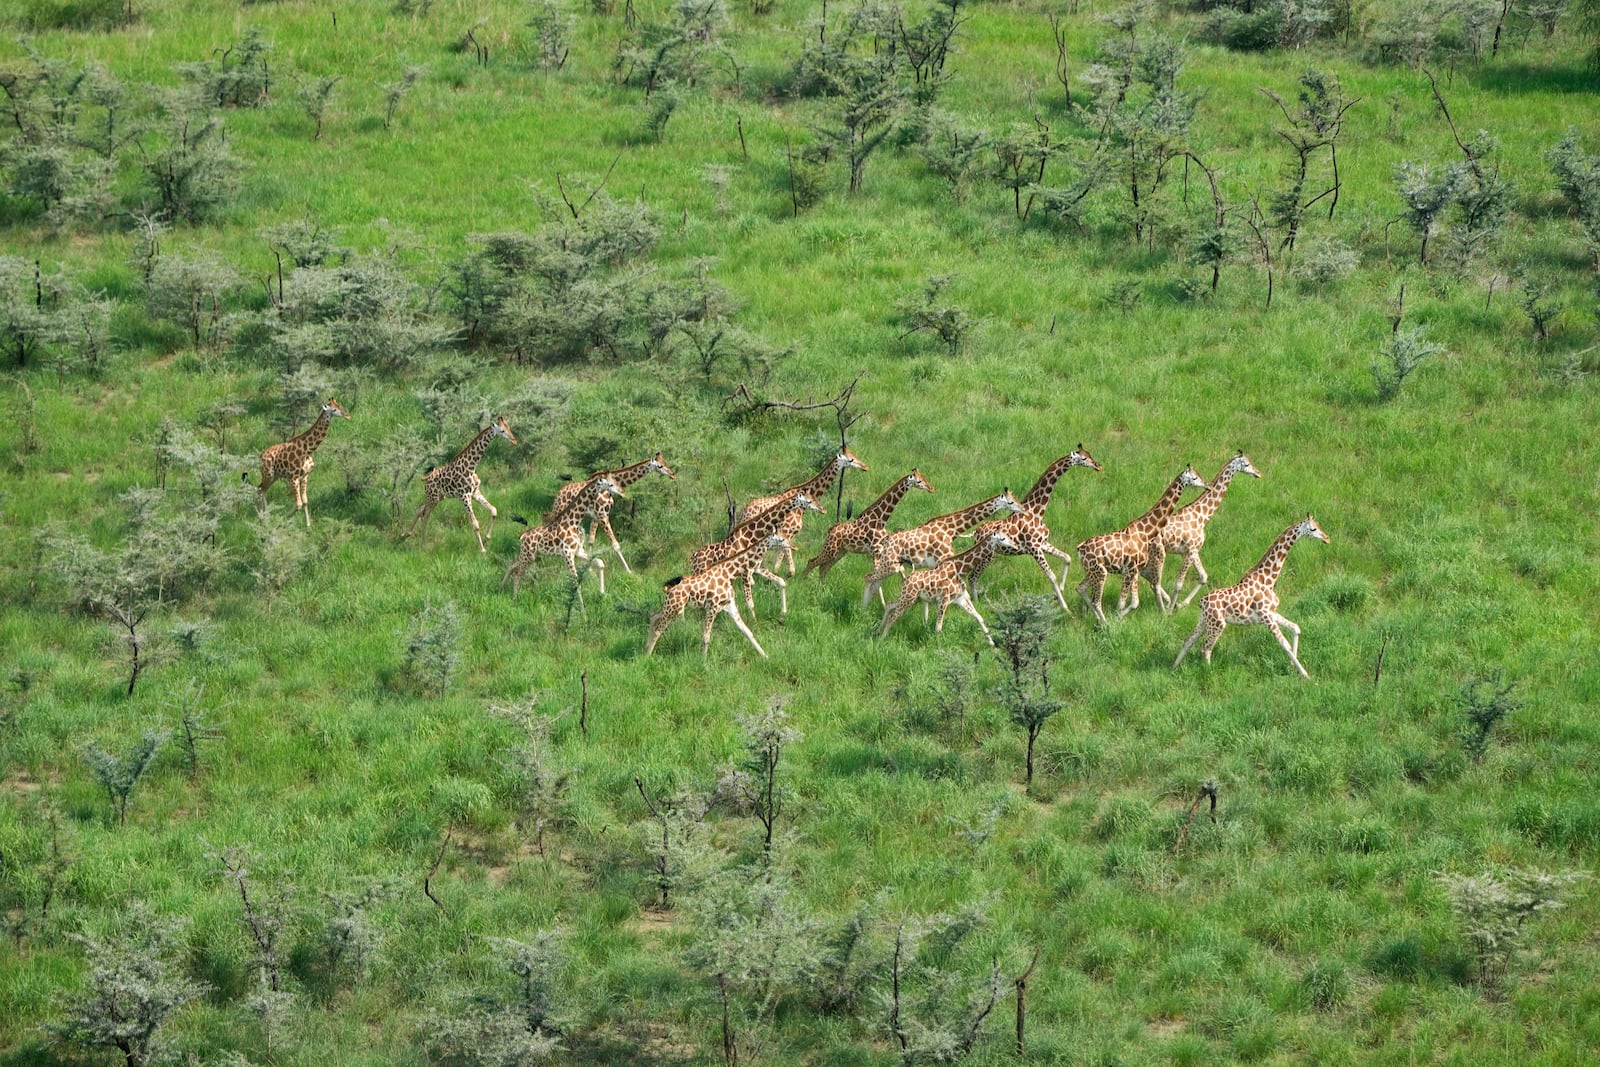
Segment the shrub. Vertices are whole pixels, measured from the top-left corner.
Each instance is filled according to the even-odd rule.
[[[1291,269],[1291,274],[1308,287],[1319,288],[1330,285],[1351,275],[1360,266],[1360,254],[1348,245],[1334,238],[1326,238],[1312,243],[1297,253],[1294,265]]]
[[[420,691],[429,696],[441,696],[448,689],[459,663],[462,625],[460,615],[453,600],[437,604],[430,600],[411,619],[405,638],[404,662],[406,675]]]
[[[1534,870],[1501,868],[1474,875],[1437,875],[1473,952],[1479,984],[1494,992],[1502,986],[1526,935],[1528,919],[1563,906],[1563,897],[1570,886],[1589,877],[1585,872],[1546,873]]]
[[[1398,394],[1406,378],[1412,374],[1424,359],[1447,352],[1444,347],[1427,340],[1425,324],[1397,330],[1379,347],[1379,359],[1374,361],[1371,368],[1379,400],[1389,400]]]

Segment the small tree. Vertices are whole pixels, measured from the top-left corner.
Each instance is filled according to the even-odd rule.
[[[336,88],[343,76],[319,76],[305,79],[297,83],[296,96],[307,115],[314,124],[313,141],[320,141],[327,110],[331,103]]]
[[[738,764],[725,772],[718,784],[718,793],[754,815],[763,827],[762,861],[771,864],[775,824],[784,804],[785,792],[778,780],[778,769],[784,748],[802,739],[803,734],[789,725],[785,697],[772,697],[762,711],[740,716],[738,720],[744,755]]]
[[[241,916],[255,953],[260,991],[278,995],[284,992],[282,938],[291,918],[290,903],[293,893],[293,885],[281,879],[274,880],[270,888],[264,891],[253,879],[249,866],[252,858],[244,849],[229,847],[206,853],[217,865],[216,874],[240,896],[242,910]]]
[[[970,1053],[999,998],[1003,979],[997,958],[992,957],[985,978],[972,977],[963,966],[966,945],[989,923],[989,903],[980,902],[957,912],[936,914],[923,919],[901,921],[894,931],[889,961],[883,976],[888,988],[881,992],[885,1029],[898,1045],[902,1065],[955,1062]]]
[[[190,92],[175,90],[159,95],[157,113],[161,124],[134,141],[140,150],[148,192],[154,197],[148,212],[164,221],[203,222],[220,211],[235,195],[241,164],[227,145],[222,117],[203,99]]]
[[[1581,147],[1576,129],[1569,129],[1566,135],[1545,157],[1569,208],[1579,219],[1594,266],[1600,272],[1600,155],[1586,154]],[[1600,19],[1600,2],[1596,2],[1595,11]]]
[[[443,695],[453,678],[460,659],[461,619],[454,601],[448,600],[436,604],[430,598],[412,618],[405,634],[405,673],[425,695],[436,697]]]
[[[895,52],[889,50],[875,56],[855,58],[830,71],[837,108],[830,122],[820,128],[818,133],[841,151],[848,165],[848,186],[850,193],[861,191],[866,162],[885,143],[896,128],[907,101],[907,92]]]
[[[559,1038],[565,1008],[561,997],[570,984],[563,978],[569,963],[565,932],[560,927],[540,931],[528,942],[499,937],[490,940],[514,981],[456,994],[449,1009],[432,1013],[423,1023],[429,1051],[439,1062],[487,1067],[524,1067],[549,1060],[561,1047]]]
[[[1049,671],[1052,658],[1044,647],[1052,631],[1055,611],[1052,601],[1047,597],[1029,596],[997,613],[992,627],[996,650],[1008,670],[1008,677],[998,692],[1011,720],[1026,732],[1025,788],[1031,789],[1036,741],[1048,720],[1065,707],[1065,702],[1051,698]]]
[[[939,275],[926,278],[918,295],[906,298],[897,303],[895,313],[899,325],[905,328],[898,339],[903,340],[917,333],[931,334],[944,344],[948,355],[954,356],[977,323],[976,318],[959,305],[944,300],[944,294],[953,277],[949,275]]]
[[[1413,327],[1397,328],[1379,348],[1379,358],[1372,363],[1372,372],[1379,400],[1386,401],[1398,395],[1405,379],[1411,375],[1424,359],[1444,353],[1446,348],[1426,339],[1426,325],[1420,324]]]
[[[225,735],[212,724],[210,717],[215,711],[204,706],[205,685],[190,678],[183,693],[175,703],[168,705],[179,713],[179,726],[175,733],[186,775],[193,781],[198,772],[200,760],[200,746],[205,743],[224,739]]]
[[[534,44],[537,64],[541,70],[548,72],[562,70],[570,53],[571,40],[576,21],[574,16],[560,0],[529,0],[529,25],[534,32]]]
[[[1458,190],[1467,176],[1464,164],[1452,164],[1436,167],[1412,161],[1404,161],[1395,167],[1395,178],[1398,192],[1404,205],[1401,218],[1420,238],[1419,263],[1427,265],[1430,240],[1438,233],[1446,211],[1455,200]]]
[[[1562,907],[1567,888],[1590,877],[1585,872],[1547,873],[1528,869],[1499,868],[1476,875],[1437,875],[1474,954],[1480,985],[1493,994],[1501,991],[1512,963],[1523,945],[1528,919]]]
[[[424,66],[407,66],[400,78],[393,82],[385,83],[382,87],[385,102],[384,125],[385,130],[391,129],[395,114],[400,104],[410,93],[419,79],[428,69]]]
[[[119,754],[107,751],[94,742],[86,742],[79,750],[96,781],[104,790],[117,815],[119,825],[125,825],[127,811],[134,789],[149,769],[171,734],[170,730],[147,730],[126,752]]]
[[[659,908],[666,910],[672,906],[672,892],[699,874],[699,869],[708,852],[708,846],[700,834],[708,807],[706,798],[685,792],[652,797],[645,786],[642,778],[635,776],[635,784],[650,817],[641,827],[641,836],[659,894]]]
[[[490,714],[511,724],[518,731],[517,741],[502,755],[502,764],[508,776],[513,808],[525,833],[540,856],[545,856],[544,836],[547,829],[561,820],[571,777],[570,771],[559,767],[551,749],[550,736],[556,720],[536,713],[536,701],[531,700],[507,706],[494,705],[489,708]]]
[[[156,917],[139,907],[118,917],[115,929],[106,936],[82,935],[74,938],[84,947],[89,965],[88,991],[68,1006],[66,1019],[47,1028],[60,1042],[88,1049],[113,1048],[123,1053],[127,1067],[143,1067],[154,1059],[161,1048],[161,1031],[171,1014],[208,991],[209,986],[184,977],[178,959],[178,940],[188,924],[182,919]]]
[[[1502,671],[1496,670],[1486,677],[1476,677],[1468,682],[1456,699],[1465,716],[1461,734],[1464,749],[1475,762],[1481,761],[1487,750],[1492,731],[1505,716],[1519,709],[1522,705],[1513,695],[1518,684],[1514,682],[1504,682]]]

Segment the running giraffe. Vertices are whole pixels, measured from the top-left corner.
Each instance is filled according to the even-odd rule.
[[[675,481],[675,474],[664,461],[659,451],[651,458],[619,469],[595,472],[582,482],[571,482],[561,487],[553,501],[551,510],[545,517],[546,522],[573,501],[596,478],[604,475],[621,489],[626,489],[650,473],[660,473]],[[588,506],[586,515],[592,517],[587,537],[588,543],[593,545],[598,528],[604,528],[614,551],[628,573],[632,573],[609,521],[613,498],[608,494],[599,494]]]
[[[522,532],[518,557],[507,569],[500,584],[502,589],[507,579],[512,579],[514,598],[518,593],[522,574],[540,553],[560,555],[565,559],[576,589],[579,606],[583,607],[580,576],[577,566],[577,560],[590,561],[581,525],[587,504],[602,495],[623,496],[622,491],[605,474],[591,480],[585,489],[566,508],[542,525]],[[603,560],[596,558],[593,563],[596,570],[600,594],[605,594],[605,569]]]
[[[1101,603],[1105,582],[1111,573],[1121,574],[1125,586],[1131,586],[1131,605],[1118,614],[1137,609],[1139,602],[1137,584],[1141,568],[1148,559],[1152,544],[1160,535],[1184,488],[1192,486],[1204,489],[1208,486],[1189,465],[1168,486],[1154,507],[1119,531],[1095,536],[1080,543],[1077,547],[1081,563],[1087,573],[1076,589],[1102,624],[1107,622]],[[1167,599],[1165,591],[1156,586],[1157,600],[1165,606]]]
[[[721,541],[706,545],[696,551],[691,558],[691,575],[701,573],[715,564],[734,556],[747,557],[746,550],[776,533],[786,542],[789,537],[788,530],[794,517],[808,511],[826,514],[806,493],[801,491],[784,502],[740,523]],[[747,565],[735,575],[743,581],[748,609],[754,617],[753,578],[759,576],[779,587],[782,615],[787,615],[786,582],[765,566],[765,552],[746,559]]]
[[[837,523],[828,530],[821,553],[807,561],[802,577],[817,567],[820,579],[825,579],[828,572],[839,559],[848,553],[872,554],[875,545],[885,532],[886,523],[899,503],[911,489],[922,489],[932,494],[934,490],[917,469],[915,469],[890,487],[855,519]]]
[[[663,585],[665,596],[662,608],[650,617],[650,627],[644,651],[647,656],[651,655],[662,633],[692,602],[703,606],[702,659],[707,659],[711,633],[717,614],[725,612],[763,658],[768,656],[738,612],[733,583],[746,568],[759,565],[767,552],[786,543],[782,534],[772,531],[760,541],[749,545],[738,554],[718,561],[699,573],[673,578]]]
[[[1050,531],[1045,521],[1045,513],[1056,485],[1062,475],[1073,467],[1081,466],[1097,471],[1103,470],[1080,443],[1074,451],[1056,460],[1046,468],[1022,502],[1022,510],[1015,515],[978,526],[972,533],[975,543],[995,529],[1004,529],[1013,544],[997,549],[1001,554],[1031,556],[1045,574],[1064,612],[1070,613],[1063,591],[1071,557],[1050,542]],[[1046,556],[1052,556],[1063,560],[1063,569],[1059,583]]]
[[[449,462],[431,470],[425,476],[425,500],[418,510],[406,537],[410,538],[420,520],[422,527],[422,538],[425,539],[432,510],[445,498],[459,498],[465,506],[482,552],[486,552],[486,540],[491,537],[497,510],[482,494],[480,478],[475,470],[494,437],[504,438],[512,445],[519,444],[503,415],[480,432]],[[474,498],[488,509],[491,517],[487,536],[482,532],[473,507]]]
[[[735,514],[735,523],[741,523],[786,500],[795,494],[803,492],[814,501],[821,500],[838,475],[845,469],[868,471],[869,467],[857,458],[848,447],[842,447],[831,462],[809,480],[774,495],[753,499]],[[780,552],[776,565],[787,559],[790,574],[794,576],[796,569],[791,541],[790,546]],[[804,516],[791,512],[791,524],[788,531],[791,537],[798,534]]]
[[[307,486],[309,473],[314,467],[313,454],[326,437],[333,417],[351,418],[331,396],[322,406],[317,419],[310,428],[289,440],[269,447],[260,454],[261,473],[258,487],[258,511],[265,511],[267,489],[275,481],[286,477],[290,480],[295,500],[295,510],[303,510],[307,528],[310,524]],[[242,479],[248,483],[249,475],[247,470]]]
[[[1179,666],[1197,639],[1204,635],[1203,656],[1208,664],[1214,647],[1228,623],[1267,625],[1302,677],[1309,677],[1298,658],[1298,643],[1302,628],[1277,612],[1279,601],[1275,588],[1289,551],[1300,538],[1306,536],[1327,543],[1331,541],[1309,513],[1305,519],[1290,526],[1278,537],[1261,560],[1236,584],[1211,591],[1201,597],[1201,616],[1194,631],[1185,642],[1174,664],[1174,669]],[[1293,635],[1292,644],[1282,633],[1287,628]]]
[[[866,606],[875,592],[884,604],[881,585],[891,574],[904,573],[906,565],[932,567],[950,556],[955,536],[975,524],[1000,514],[1016,514],[1023,508],[1008,490],[963,509],[938,516],[915,528],[883,534],[875,546],[873,570],[866,576],[862,605]]]
[[[1175,552],[1183,557],[1184,563],[1177,577],[1175,588],[1167,606],[1169,612],[1175,607],[1186,606],[1209,580],[1198,554],[1205,543],[1207,525],[1219,508],[1235,473],[1244,473],[1260,479],[1260,473],[1241,449],[1222,469],[1206,491],[1194,501],[1177,510],[1169,519],[1160,538],[1152,547],[1150,558],[1141,570],[1152,585],[1158,587],[1162,584],[1165,559],[1168,554]],[[1176,602],[1191,566],[1197,571],[1198,582],[1181,604]],[[1119,598],[1119,612],[1126,594],[1125,587]]]
[[[971,599],[970,586],[999,550],[1016,550],[1019,546],[1004,529],[991,528],[990,532],[971,548],[941,563],[929,570],[914,572],[907,575],[895,602],[887,607],[878,632],[881,637],[918,599],[924,602],[925,623],[930,601],[939,603],[934,633],[941,632],[948,606],[955,604],[974,618],[992,647],[995,643],[986,624]]]

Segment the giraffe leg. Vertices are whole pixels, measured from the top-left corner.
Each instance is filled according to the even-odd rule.
[[[1194,630],[1184,643],[1173,665],[1174,669],[1179,667],[1192,647],[1205,630],[1206,625],[1203,617],[1197,624]]]
[[[480,552],[487,552],[483,534],[472,503],[472,495],[461,497],[480,547]]]
[[[1206,627],[1206,636],[1202,648],[1203,659],[1208,665],[1211,661],[1212,652],[1226,627],[1226,620],[1219,615],[1205,617],[1203,621]]]
[[[664,631],[687,607],[687,599],[669,594],[665,599],[662,608],[650,618],[650,629],[645,648],[645,655],[652,655],[657,642]]]
[[[1271,615],[1280,627],[1289,631],[1292,635],[1291,647],[1294,654],[1298,656],[1298,643],[1301,632],[1300,626],[1282,615],[1275,612]]]
[[[753,619],[756,617],[753,595],[753,574],[748,572],[742,576],[742,579],[747,608]]]
[[[702,658],[704,662],[708,657],[710,636],[717,615],[722,609],[713,603],[709,601],[705,604],[704,610],[702,636]]]
[[[730,599],[723,608],[730,616],[736,626],[747,638],[755,649],[764,658],[768,658],[766,653],[752,632],[741,617],[737,609],[736,602]],[[709,625],[706,633],[709,634]]]
[[[1081,580],[1076,589],[1082,599],[1102,625],[1107,623],[1101,603],[1106,576],[1098,560],[1084,561],[1085,577]],[[1091,588],[1093,592],[1092,598],[1090,592]]]
[[[308,476],[303,475],[295,481],[297,507],[303,511],[306,525],[309,529],[310,523],[308,489]]]
[[[1069,554],[1047,542],[1041,546],[1042,551],[1048,555],[1061,559],[1063,563],[1063,568],[1059,581],[1056,581],[1052,572],[1052,583],[1057,585],[1058,594],[1062,594],[1063,608],[1067,610],[1064,600],[1064,589],[1071,563],[1071,558]]]
[[[1034,558],[1045,574],[1064,612],[1069,611],[1061,587],[1057,584],[1053,569],[1045,555],[1045,550],[1041,547],[1035,550]]]
[[[573,552],[566,552],[565,557],[569,572],[574,588],[578,604],[585,617],[587,613],[582,593],[580,572],[577,567],[577,554]]]
[[[430,496],[418,508],[412,524],[404,536],[408,539],[417,531],[419,520],[421,523],[422,540],[425,539],[431,513],[437,501]]]
[[[780,593],[781,617],[787,618],[786,580],[778,575],[763,568],[758,568],[752,573],[771,582],[777,586]]]
[[[976,620],[981,630],[992,647],[996,644],[983,618],[974,605],[967,591],[963,589],[959,597],[955,599],[954,603],[963,609]]]
[[[612,547],[627,573],[632,574],[631,569],[624,556],[619,542],[610,524],[608,515],[597,513],[595,519],[591,524],[589,538],[590,545],[594,543],[596,526],[602,527],[605,531]]]
[[[480,488],[475,488],[471,497],[484,505],[489,512],[490,516],[487,530],[484,535],[484,541],[492,539],[492,534],[498,511],[483,495]]]
[[[907,598],[906,591],[902,588],[902,592],[895,602],[886,606],[885,613],[878,629],[878,635],[883,637],[903,613],[911,606],[911,600]]]
[[[934,632],[937,634],[941,633],[948,607],[952,600],[941,595],[934,625]],[[924,604],[926,610],[926,602]]]
[[[605,579],[606,565],[603,559],[596,558],[592,560],[592,565],[596,571],[600,595],[605,595]]]
[[[1187,606],[1208,582],[1209,578],[1201,562],[1198,549],[1185,559],[1185,571],[1192,564],[1197,576],[1196,585],[1184,600],[1181,606]],[[1180,573],[1178,584],[1180,590],[1183,582],[1183,574]]]
[[[1283,633],[1275,616],[1270,614],[1265,622],[1280,645],[1289,657],[1291,662],[1303,678],[1308,678],[1309,676],[1298,659],[1295,649]]]
[[[1119,603],[1118,616],[1123,616],[1138,609],[1140,602],[1138,580],[1139,582],[1139,572],[1137,567],[1127,567],[1118,572],[1122,579],[1122,588],[1119,594]],[[1122,606],[1122,595],[1128,596],[1129,600],[1126,607]]]

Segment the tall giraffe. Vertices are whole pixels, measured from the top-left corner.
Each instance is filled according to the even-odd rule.
[[[691,575],[700,573],[717,563],[734,556],[746,557],[746,566],[735,575],[743,581],[747,607],[754,617],[753,578],[759,576],[773,583],[780,589],[781,614],[787,614],[786,581],[765,566],[765,552],[749,558],[746,549],[763,542],[775,532],[786,542],[792,536],[788,532],[794,517],[808,511],[826,514],[806,493],[800,492],[774,507],[769,508],[737,525],[725,539],[699,548],[691,557]]]
[[[513,583],[513,597],[518,594],[522,574],[540,553],[561,555],[565,560],[577,591],[578,605],[583,606],[580,576],[577,567],[577,560],[590,561],[581,525],[588,505],[602,495],[623,496],[622,490],[604,474],[591,480],[584,490],[565,508],[544,524],[524,531],[520,538],[519,555],[503,575],[500,587],[510,578]],[[596,558],[593,562],[597,575],[600,594],[604,595],[605,571],[604,560]]]
[[[774,495],[754,498],[735,514],[736,523],[745,521],[799,493],[803,493],[815,501],[822,499],[838,475],[845,469],[868,471],[869,467],[857,458],[848,447],[842,447],[831,462],[810,479]],[[777,564],[787,559],[790,575],[795,574],[796,570],[791,540],[791,546],[781,552]],[[804,516],[791,512],[790,537],[798,534]]]
[[[424,478],[426,496],[405,536],[410,537],[420,520],[422,524],[422,537],[425,538],[432,510],[445,498],[459,498],[465,506],[482,552],[486,551],[486,535],[481,531],[473,506],[474,498],[488,508],[491,517],[487,537],[491,538],[497,510],[481,493],[481,480],[475,471],[493,438],[502,437],[513,445],[519,444],[503,415],[478,433],[450,462],[430,470]]]
[[[722,559],[697,573],[672,579],[663,585],[665,596],[662,608],[650,617],[650,627],[644,652],[651,656],[662,633],[692,602],[703,606],[702,657],[707,658],[711,632],[717,615],[725,611],[763,658],[768,656],[738,612],[734,583],[744,569],[760,564],[767,551],[785,544],[785,536],[773,530],[761,540],[747,546],[736,555]]]
[[[991,646],[995,643],[984,620],[971,600],[970,585],[1000,550],[1017,551],[1019,547],[1009,534],[996,523],[972,548],[941,562],[932,569],[908,574],[895,601],[887,607],[878,632],[881,637],[918,599],[924,602],[925,622],[929,602],[938,602],[935,633],[941,632],[948,606],[955,604],[974,618]]]
[[[1205,542],[1207,525],[1219,508],[1233,477],[1241,472],[1260,479],[1261,474],[1241,450],[1223,467],[1206,491],[1195,500],[1174,512],[1165,526],[1161,537],[1152,547],[1149,559],[1141,571],[1154,588],[1162,586],[1165,558],[1170,553],[1180,553],[1184,561],[1166,609],[1187,605],[1208,581],[1208,576],[1201,562],[1199,553]],[[1197,571],[1198,582],[1181,604],[1176,602],[1191,566]],[[1123,599],[1119,594],[1119,611]]]
[[[883,534],[874,548],[874,567],[866,577],[862,605],[866,606],[875,592],[884,603],[880,585],[892,574],[903,573],[908,562],[913,566],[932,567],[950,556],[955,536],[973,525],[1000,514],[1016,514],[1023,508],[1008,490],[965,508],[938,516],[917,527]]]
[[[1022,510],[1014,515],[980,525],[972,532],[975,542],[982,539],[993,529],[1004,529],[1013,544],[998,548],[1000,554],[1031,556],[1045,574],[1064,612],[1069,612],[1063,589],[1071,559],[1069,555],[1049,542],[1050,532],[1045,520],[1045,513],[1058,480],[1070,468],[1080,466],[1101,472],[1101,468],[1080,443],[1074,451],[1056,460],[1048,466],[1022,501]],[[1058,582],[1047,555],[1063,560],[1063,571]]]
[[[1264,556],[1238,583],[1206,593],[1201,599],[1201,616],[1194,631],[1185,642],[1174,664],[1174,668],[1179,666],[1197,639],[1204,633],[1203,658],[1210,664],[1212,651],[1228,623],[1267,625],[1302,677],[1309,677],[1298,658],[1298,643],[1302,628],[1277,612],[1279,601],[1275,587],[1290,549],[1303,535],[1331,544],[1329,539],[1309,513],[1305,519],[1290,526],[1277,538]],[[1293,635],[1292,644],[1282,633],[1287,628]]]
[[[661,473],[673,481],[676,477],[659,452],[652,458],[618,469],[591,473],[589,478],[581,482],[569,482],[557,492],[550,511],[545,517],[546,522],[573,501],[591,481],[602,475],[609,477],[619,488],[626,489],[650,473]],[[592,499],[587,515],[592,517],[587,536],[588,543],[592,545],[595,541],[597,529],[604,528],[614,551],[628,573],[632,573],[609,521],[613,498],[608,494],[602,494]]]
[[[287,441],[270,446],[260,453],[261,473],[258,487],[258,510],[264,511],[268,487],[276,480],[286,478],[290,480],[295,500],[295,510],[303,510],[307,527],[310,523],[307,487],[309,473],[314,467],[313,454],[325,438],[334,417],[351,418],[331,396],[321,407],[318,417],[310,428]],[[243,480],[248,482],[249,472],[243,472]]]
[[[1152,542],[1159,537],[1184,488],[1192,486],[1204,489],[1208,486],[1189,465],[1168,486],[1154,507],[1119,531],[1098,535],[1079,543],[1077,550],[1086,575],[1076,589],[1102,624],[1107,622],[1100,602],[1108,574],[1121,574],[1125,586],[1132,586],[1131,606],[1118,614],[1137,609],[1139,602],[1137,584],[1141,568],[1149,557]],[[1167,599],[1166,591],[1156,586],[1157,599],[1165,606]]]
[[[887,521],[903,498],[911,489],[923,489],[931,494],[935,491],[918,470],[913,470],[888,488],[885,492],[854,519],[837,523],[828,530],[821,552],[807,562],[801,577],[810,573],[814,567],[819,570],[819,579],[824,579],[833,565],[846,554],[857,553],[871,555],[878,539],[884,534]]]

